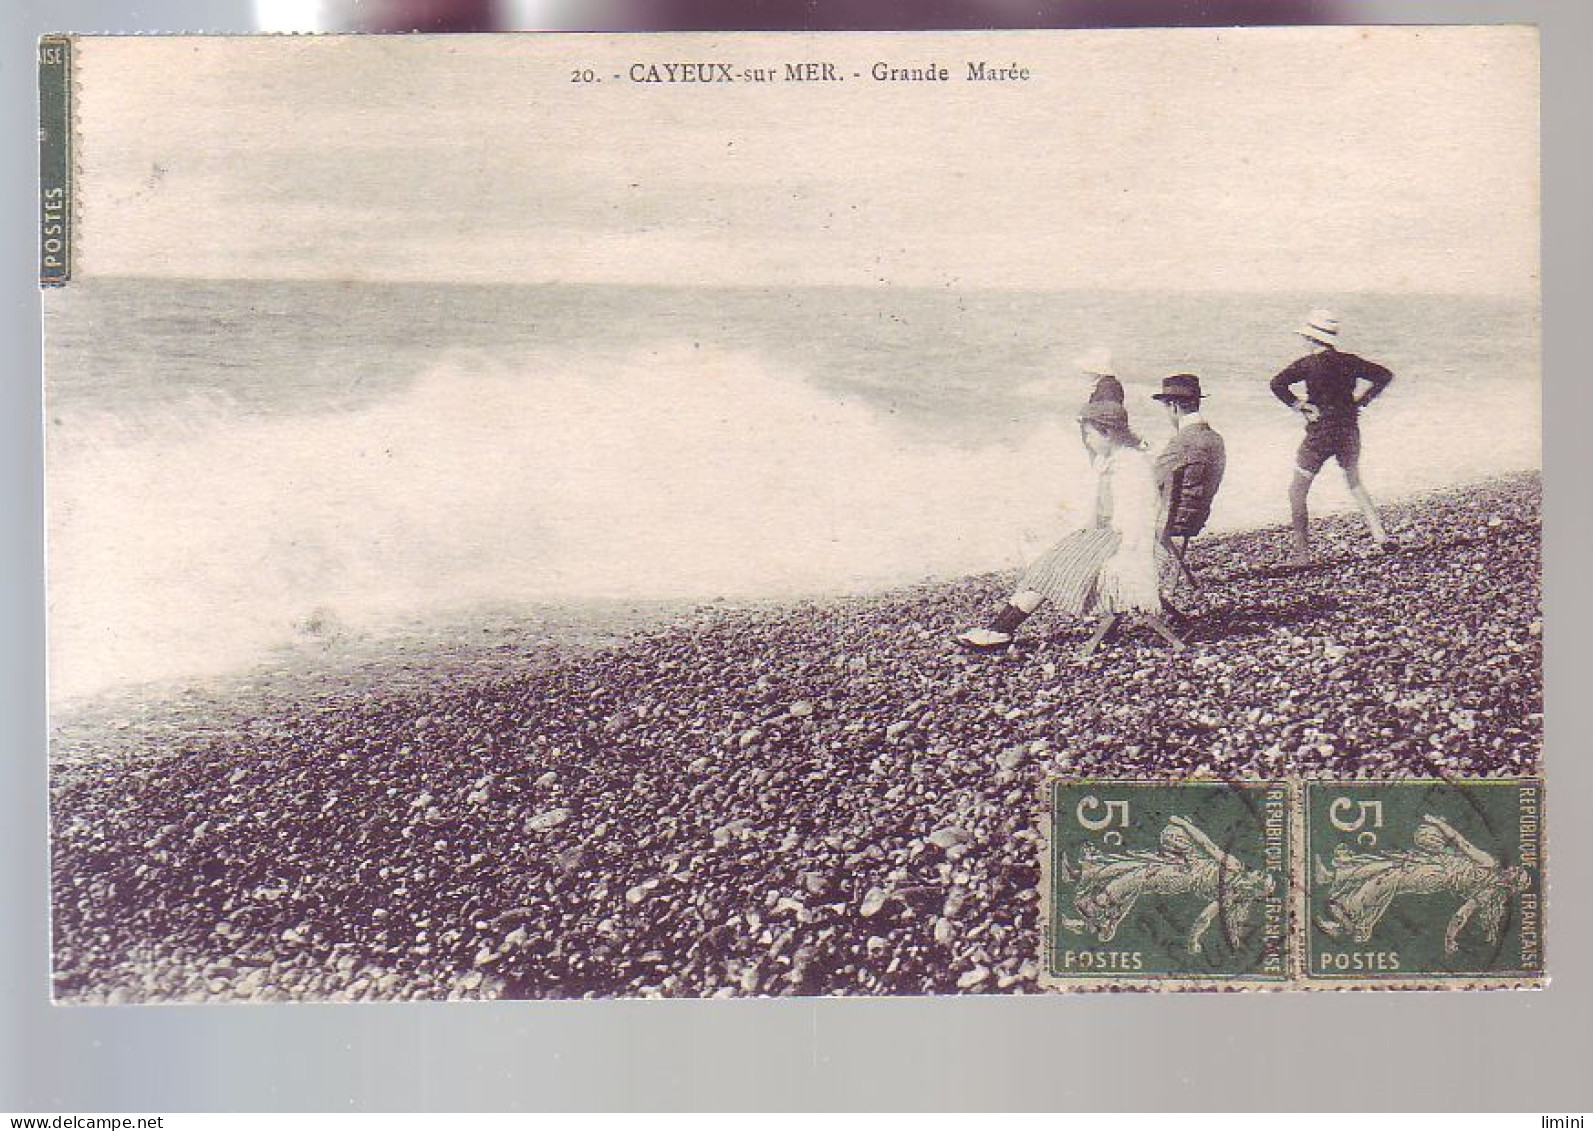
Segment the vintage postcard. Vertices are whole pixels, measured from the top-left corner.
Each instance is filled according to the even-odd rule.
[[[1027,993],[1047,989],[1536,985],[1544,979],[1538,49],[1535,29],[1492,25],[954,33],[50,38],[40,42],[40,261],[45,337],[53,992],[61,1003]]]

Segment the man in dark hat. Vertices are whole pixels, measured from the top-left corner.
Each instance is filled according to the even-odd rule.
[[[1200,410],[1203,395],[1198,375],[1176,374],[1164,379],[1162,391],[1153,397],[1165,405],[1176,432],[1155,460],[1155,478],[1164,516],[1162,528],[1164,540],[1195,535],[1204,527],[1226,468],[1225,442],[1203,417]]]
[[[1296,332],[1307,341],[1312,351],[1277,374],[1270,382],[1271,391],[1285,405],[1301,413],[1306,421],[1305,437],[1297,453],[1296,467],[1289,493],[1294,534],[1294,553],[1297,560],[1309,560],[1310,550],[1307,498],[1315,477],[1330,457],[1339,463],[1351,493],[1377,546],[1388,551],[1397,548],[1385,531],[1375,506],[1359,475],[1361,447],[1359,415],[1394,379],[1390,370],[1337,348],[1339,322],[1328,311],[1314,310]],[[1294,386],[1304,383],[1305,397],[1295,395]],[[1362,380],[1368,387],[1359,392]]]

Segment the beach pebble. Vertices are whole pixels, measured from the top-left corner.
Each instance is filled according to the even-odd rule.
[[[800,874],[799,881],[806,892],[814,896],[822,896],[828,892],[830,886],[828,878],[817,872],[807,871]]]
[[[557,827],[570,819],[571,815],[570,810],[561,807],[544,811],[526,820],[523,828],[528,832],[538,832]]]
[[[625,901],[630,904],[639,904],[660,884],[661,880],[657,876],[646,880],[641,883],[631,887],[625,892]]]
[[[885,891],[876,887],[868,890],[860,905],[860,912],[863,917],[870,918],[877,914],[885,905],[889,897]]]
[[[956,979],[956,984],[959,989],[968,990],[979,986],[990,977],[991,971],[985,966],[976,966],[962,974]]]
[[[969,840],[969,835],[966,830],[953,826],[947,826],[934,830],[927,839],[930,843],[943,850],[952,848],[965,843]]]

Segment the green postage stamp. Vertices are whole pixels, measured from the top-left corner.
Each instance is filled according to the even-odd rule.
[[[1544,793],[1541,778],[1508,779],[1351,781],[1051,781],[1048,843],[1045,860],[1044,982],[1057,988],[1269,986],[1275,988],[1533,986],[1544,980]]]
[[[1544,973],[1543,786],[1540,779],[1477,779],[1333,782],[1308,780],[1303,788],[1309,864],[1302,877],[1307,902],[1306,978],[1318,983],[1397,984],[1401,982],[1531,984]]]
[[[1291,852],[1290,790],[1280,782],[1052,781],[1051,828],[1047,856],[1044,982],[1073,989],[1124,985],[1284,983],[1288,977],[1289,887]]]

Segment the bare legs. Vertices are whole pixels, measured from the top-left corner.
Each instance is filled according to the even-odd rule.
[[[1358,465],[1353,464],[1345,468],[1345,475],[1347,484],[1359,510],[1371,533],[1374,543],[1381,548],[1388,544],[1388,537],[1374,503],[1359,476]]]
[[[1313,473],[1297,467],[1294,472],[1289,489],[1289,497],[1293,530],[1293,554],[1298,559],[1308,558],[1310,554],[1309,523],[1307,500],[1314,477]]]
[[[1289,497],[1293,529],[1294,555],[1299,559],[1308,558],[1310,553],[1308,497],[1315,475],[1297,466],[1289,488]],[[1388,548],[1392,545],[1372,499],[1360,478],[1358,464],[1352,463],[1344,467],[1345,479],[1353,499],[1371,534],[1374,543],[1381,548]]]

